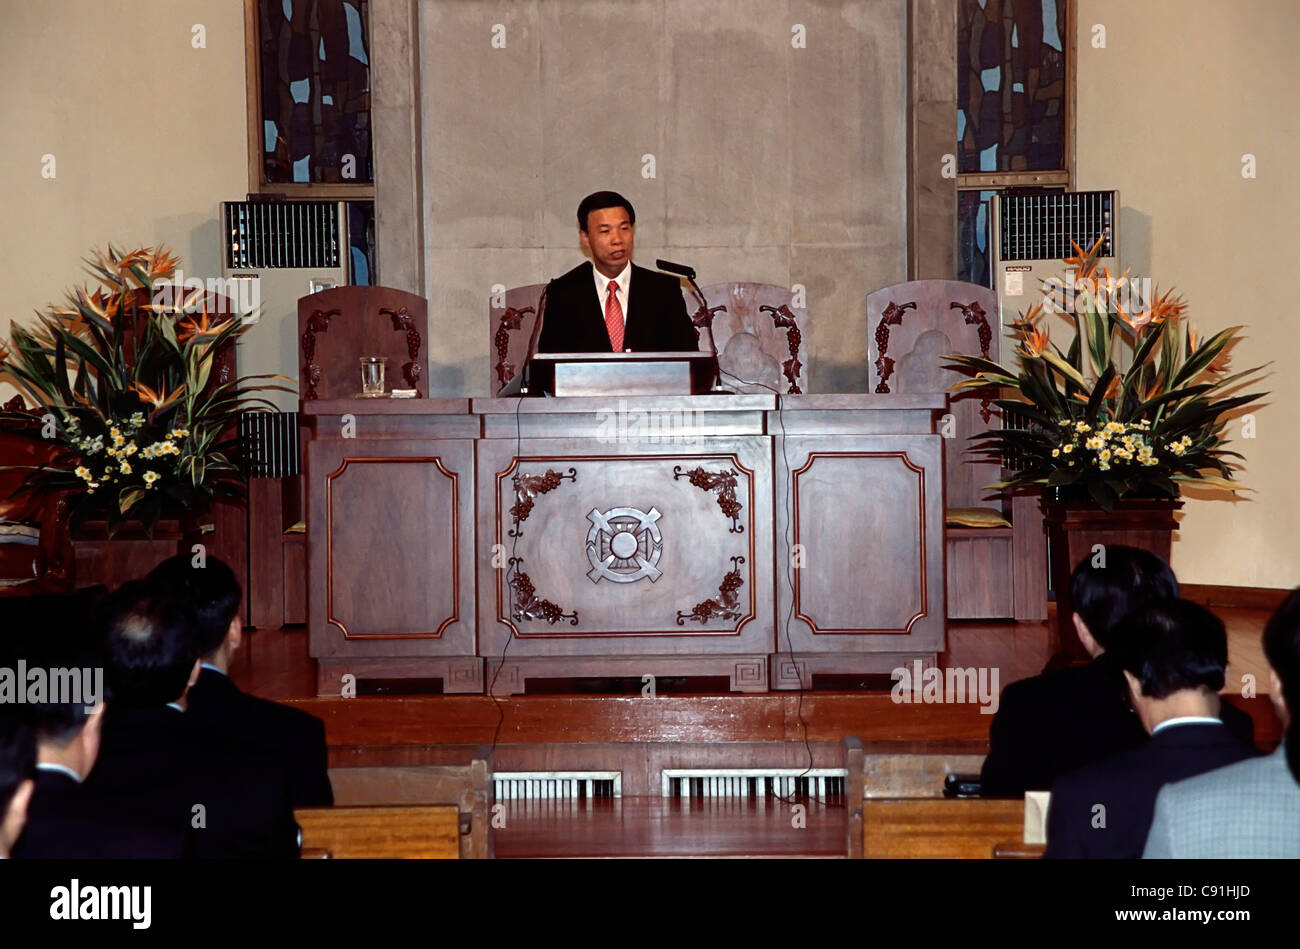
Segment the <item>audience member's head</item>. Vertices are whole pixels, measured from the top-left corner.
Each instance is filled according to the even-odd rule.
[[[1218,692],[1224,685],[1227,662],[1227,640],[1225,626],[1212,612],[1183,598],[1154,603],[1140,608],[1116,624],[1110,653],[1127,678],[1134,707],[1148,732],[1162,721],[1185,716],[1218,717],[1220,706]]]
[[[242,625],[239,616],[242,599],[242,589],[232,569],[222,561],[209,555],[202,566],[195,566],[190,557],[178,555],[163,562],[149,574],[148,581],[165,593],[189,604],[194,610],[198,625],[198,641],[201,658],[224,670],[228,668],[231,656],[242,642]]]
[[[30,701],[25,707],[26,716],[35,731],[38,761],[42,764],[54,764],[70,770],[81,780],[88,776],[98,756],[105,701],[105,658],[102,645],[92,637],[93,627],[76,602],[69,600],[66,611],[50,616],[56,626],[30,638],[32,644],[25,652],[29,668],[37,666],[46,670],[49,686],[41,701]]]
[[[169,596],[161,589],[145,581],[132,581],[124,585],[107,598],[101,608],[101,624],[109,662],[108,679],[110,692],[114,705],[137,707],[162,705],[182,700],[199,673],[198,623],[193,609],[182,600]]]
[[[34,784],[33,778],[36,760],[35,738],[31,728],[11,709],[5,709],[0,714],[0,857],[8,857],[14,844],[21,834]]]
[[[1263,636],[1263,648],[1270,667],[1270,697],[1285,728],[1285,743],[1288,766],[1296,780],[1300,782],[1300,729],[1296,726],[1300,718],[1294,712],[1300,705],[1300,587],[1291,593],[1266,624]]]
[[[1154,553],[1122,545],[1107,545],[1095,555],[1089,555],[1074,568],[1070,582],[1070,595],[1074,624],[1084,648],[1094,659],[1110,648],[1114,641],[1113,631],[1117,623],[1128,614],[1149,603],[1179,597],[1178,583],[1168,564]]]

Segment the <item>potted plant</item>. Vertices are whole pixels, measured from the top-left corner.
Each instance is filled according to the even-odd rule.
[[[1186,303],[1171,292],[1140,293],[1127,273],[1118,278],[1098,267],[1101,239],[1086,252],[1074,244],[1075,256],[1066,259],[1066,280],[1046,280],[1042,300],[1012,322],[1009,335],[1016,343],[1016,369],[968,355],[946,355],[952,369],[966,374],[949,391],[1001,389],[1003,397],[994,401],[1004,411],[1004,427],[978,434],[972,451],[999,461],[1009,474],[990,491],[1042,490],[1061,639],[1077,654],[1080,650],[1069,618],[1068,579],[1072,566],[1099,544],[1120,543],[1151,549],[1168,559],[1182,487],[1198,486],[1228,491],[1241,489],[1232,479],[1240,454],[1224,449],[1228,415],[1261,398],[1265,393],[1238,394],[1263,367],[1228,373],[1228,350],[1243,327],[1232,325],[1204,340],[1185,319]],[[1050,339],[1049,316],[1056,314],[1073,330],[1072,342],[1064,352]]]
[[[0,345],[0,377],[14,384],[44,421],[34,426],[32,412],[0,412],[0,426],[55,445],[52,460],[29,471],[23,489],[67,499],[70,530],[101,519],[110,538],[128,522],[136,522],[150,538],[159,518],[201,508],[217,496],[239,495],[243,481],[235,460],[237,414],[271,406],[255,392],[275,385],[249,385],[251,379],[279,377],[232,377],[233,342],[255,320],[255,312],[235,313],[227,298],[201,289],[186,291],[169,283],[179,261],[164,248],[145,248],[123,253],[111,247],[86,261],[99,286],[70,290],[65,304],[48,307],[31,329],[14,323],[9,346]]]

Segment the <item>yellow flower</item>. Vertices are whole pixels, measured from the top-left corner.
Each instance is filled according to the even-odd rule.
[[[1088,432],[1092,429],[1085,421],[1080,421],[1076,423],[1075,428],[1077,432],[1082,433]]]
[[[74,474],[84,480],[89,481],[91,478],[91,474],[88,468],[84,466],[80,466],[75,469]]]
[[[1105,429],[1106,433],[1121,433],[1125,431],[1125,427],[1123,424],[1111,421],[1106,424]]]
[[[124,454],[128,457],[137,453],[138,449],[137,445],[133,442],[128,444],[124,450]]]
[[[1054,448],[1051,452],[1051,457],[1055,458],[1061,454],[1060,449]]]
[[[187,437],[189,434],[189,430],[182,428],[176,428],[169,432],[169,437],[175,438],[180,437]]]
[[[152,487],[153,483],[157,481],[161,476],[155,472],[151,471],[146,471],[143,477],[143,479],[147,487]]]
[[[1073,444],[1069,444],[1064,446],[1062,450],[1066,455],[1072,452],[1075,446]]]
[[[1099,453],[1099,457],[1102,462],[1108,462],[1112,456],[1112,452],[1108,449],[1104,449]]]
[[[110,457],[115,457],[118,453],[116,448],[108,448],[105,453]]]
[[[129,474],[133,471],[130,465],[127,461],[123,460],[119,466],[119,471],[123,474]]]
[[[1180,442],[1170,443],[1168,447],[1171,452],[1178,456],[1182,456],[1185,452],[1185,447]]]

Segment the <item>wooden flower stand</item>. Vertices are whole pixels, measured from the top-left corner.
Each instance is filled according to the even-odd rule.
[[[1121,499],[1112,512],[1102,511],[1093,501],[1075,500],[1051,500],[1044,498],[1041,502],[1044,514],[1044,526],[1047,533],[1051,574],[1056,597],[1056,619],[1058,651],[1048,666],[1084,664],[1090,660],[1073,626],[1070,596],[1070,574],[1078,563],[1097,554],[1096,546],[1123,545],[1150,551],[1169,561],[1173,532],[1179,529],[1175,514],[1183,505],[1183,501],[1164,499]]]

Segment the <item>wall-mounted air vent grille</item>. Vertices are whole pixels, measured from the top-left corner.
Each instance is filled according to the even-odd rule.
[[[238,419],[238,431],[242,461],[247,477],[269,477],[276,478],[296,476],[300,469],[300,460],[298,434],[298,412],[243,412]]]
[[[338,202],[245,202],[225,202],[226,247],[226,265],[230,269],[307,268],[339,268],[342,245]]]
[[[765,799],[769,797],[793,798],[842,799],[845,793],[847,769],[664,769],[661,776],[662,797],[687,798],[735,797]]]
[[[493,774],[495,797],[496,801],[517,800],[587,800],[621,798],[622,784],[622,772],[605,771],[601,772],[497,772]]]
[[[1060,260],[1073,255],[1072,241],[1086,251],[1104,234],[1106,238],[1100,257],[1114,256],[1111,245],[1117,206],[1115,191],[1089,191],[1084,192],[1016,194],[1000,194],[1000,260]]]

